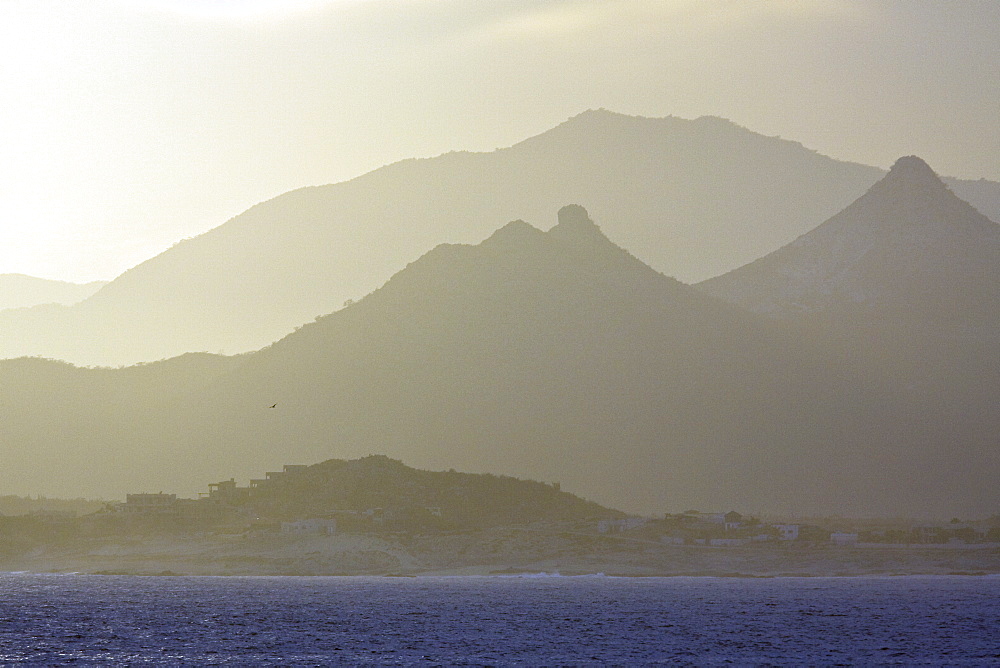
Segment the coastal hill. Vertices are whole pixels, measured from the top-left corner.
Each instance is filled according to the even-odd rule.
[[[358,458],[377,451],[424,469],[479,471],[561,483],[564,490],[624,511],[657,513],[694,507],[721,506],[784,514],[839,513],[847,515],[974,516],[995,512],[995,448],[978,436],[998,411],[986,406],[971,420],[948,402],[929,403],[899,391],[901,376],[890,364],[875,375],[844,364],[825,338],[803,336],[794,326],[720,301],[649,267],[609,240],[581,206],[560,208],[557,224],[547,232],[515,220],[478,245],[441,245],[408,266],[376,292],[255,353],[234,357],[195,355],[118,370],[77,368],[41,359],[0,362],[0,439],[7,447],[0,483],[9,493],[116,497],[128,492],[164,488],[192,495],[191,480],[251,477],[286,462]]]
[[[314,465],[286,465],[243,487],[232,480],[214,483],[197,499],[179,499],[173,494],[136,494],[79,518],[63,512],[33,512],[16,517],[0,517],[0,571],[162,575],[508,575],[544,573],[630,575],[797,576],[995,573],[1000,569],[1000,516],[974,521],[952,520],[929,525],[903,519],[852,520],[840,517],[766,523],[738,512],[686,512],[658,518],[630,517],[559,490],[559,485],[486,474],[417,470],[381,454],[353,460],[331,460]]]
[[[536,522],[552,522],[619,517],[623,514],[562,491],[556,485],[489,474],[462,473],[453,470],[439,472],[416,469],[382,455],[372,455],[352,461],[333,459],[311,466],[295,467],[254,488],[251,495],[217,493],[217,497],[237,507],[252,507],[256,515],[291,520],[307,517],[336,517],[340,526],[364,520],[383,522],[387,526],[428,526],[451,529],[473,529]]]
[[[122,274],[90,298],[69,308],[43,308],[0,314],[0,357],[36,355],[90,365],[115,365],[154,360],[194,351],[233,353],[258,349],[290,333],[293,328],[367,295],[412,260],[441,243],[478,243],[507,220],[542,221],[568,201],[586,205],[614,239],[656,270],[689,282],[718,275],[775,250],[846,206],[884,173],[880,169],[830,159],[791,141],[756,133],[719,118],[641,118],[597,110],[585,112],[538,136],[490,153],[451,153],[428,159],[404,160],[343,183],[299,189],[260,204],[207,233],[182,242]],[[988,215],[1000,216],[1000,183],[969,181],[950,184]]]

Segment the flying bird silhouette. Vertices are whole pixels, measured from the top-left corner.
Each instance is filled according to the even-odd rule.
[[[272,404],[269,408],[273,409],[275,408],[277,404],[275,403],[276,404]]]

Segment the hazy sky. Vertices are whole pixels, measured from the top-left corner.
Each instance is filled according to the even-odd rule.
[[[887,167],[900,155],[918,153],[942,174],[1000,180],[1000,1],[765,0],[221,0],[0,0],[0,270],[78,281],[112,277],[185,237],[202,233],[255,203],[296,187],[341,181],[402,158],[434,155],[451,150],[492,150],[541,132],[586,109],[599,107],[644,116],[723,116],[765,134],[780,134],[832,156]]]

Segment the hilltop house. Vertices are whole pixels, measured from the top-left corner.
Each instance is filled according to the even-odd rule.
[[[224,504],[247,500],[257,491],[276,481],[283,480],[288,476],[297,474],[308,469],[307,465],[290,465],[284,465],[282,471],[273,472],[267,472],[265,479],[250,479],[248,487],[241,487],[237,485],[234,479],[209,484],[209,491],[198,494],[200,500]]]

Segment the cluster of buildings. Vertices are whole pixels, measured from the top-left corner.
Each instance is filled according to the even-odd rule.
[[[255,492],[277,482],[298,474],[307,469],[308,465],[284,465],[282,471],[265,473],[265,478],[251,480],[249,485],[245,487],[238,486],[234,479],[209,484],[207,492],[200,493],[198,499],[190,499],[178,498],[176,494],[154,493],[139,493],[127,494],[125,502],[108,504],[111,512],[129,515],[142,515],[176,513],[181,510],[202,505],[229,505],[252,498]]]
[[[219,504],[227,504],[252,498],[256,492],[300,474],[309,468],[308,465],[286,464],[281,471],[266,472],[264,478],[258,479],[251,479],[248,486],[244,487],[237,486],[235,479],[208,484],[209,491],[200,494],[200,499]]]
[[[247,504],[264,491],[269,491],[306,471],[308,465],[283,465],[282,471],[267,472],[264,478],[251,480],[247,486],[240,486],[232,479],[208,484],[208,492],[201,492],[197,499],[178,498],[176,494],[154,493],[141,493],[127,494],[125,502],[108,504],[108,512],[122,516],[150,518],[180,516],[190,518],[253,508]],[[290,535],[330,535],[337,532],[339,519],[348,527],[380,527],[404,520],[415,513],[430,518],[442,518],[441,507],[425,507],[405,509],[388,509],[375,507],[362,510],[341,510],[328,513],[323,517],[298,518],[288,521],[274,522],[274,528],[280,527],[280,533]]]
[[[669,545],[695,545],[719,547],[733,547],[768,542],[797,544],[868,547],[892,545],[961,546],[971,545],[986,546],[1000,543],[1000,525],[983,525],[979,526],[954,520],[946,524],[880,529],[853,528],[848,530],[830,530],[814,524],[796,523],[764,523],[753,517],[747,517],[735,511],[714,513],[690,511],[655,520],[634,517],[598,522],[597,531],[603,534],[635,531]]]
[[[154,493],[141,493],[127,494],[124,502],[109,504],[108,511],[126,516],[152,517],[196,514],[239,506],[243,502],[251,499],[262,490],[307,470],[307,465],[284,465],[282,471],[267,472],[264,478],[251,480],[248,486],[238,486],[233,479],[208,484],[208,492],[201,492],[197,499],[178,498],[176,494]],[[336,533],[338,523],[333,518],[305,518],[280,523],[280,533],[293,535],[314,534],[328,535]]]

